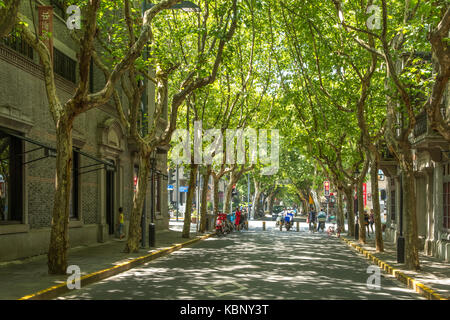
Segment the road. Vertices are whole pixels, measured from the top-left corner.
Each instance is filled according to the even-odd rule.
[[[287,299],[291,300],[304,299],[364,299],[422,299],[419,295],[408,289],[399,282],[381,273],[380,289],[368,288],[367,281],[371,274],[367,273],[369,262],[338,239],[321,233],[310,234],[305,223],[301,223],[301,231],[280,231],[274,227],[274,222],[267,222],[267,231],[262,230],[260,221],[251,221],[249,231],[236,232],[221,238],[213,237],[121,274],[69,293],[58,299],[113,299],[117,300],[160,299],[168,300],[179,299],[227,299]]]

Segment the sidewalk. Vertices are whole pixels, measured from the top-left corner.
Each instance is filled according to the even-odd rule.
[[[397,252],[396,243],[384,241],[384,252],[376,252],[375,247],[375,236],[372,234],[367,240],[367,244],[362,245],[353,238],[355,237],[343,236],[341,237],[344,241],[356,248],[359,247],[361,248],[360,252],[368,258],[372,260],[389,273],[395,276],[400,280],[426,297],[430,299],[437,299],[441,298],[450,299],[450,263],[438,260],[437,258],[420,253],[419,258],[421,267],[421,271],[413,271],[405,269],[404,264],[397,263]]]
[[[81,276],[89,274],[113,267],[171,246],[189,241],[197,238],[194,228],[191,228],[190,240],[181,238],[181,232],[182,224],[176,223],[171,223],[170,230],[160,231],[155,234],[156,244],[156,248],[150,248],[142,249],[137,253],[130,254],[122,252],[125,246],[125,240],[120,240],[116,239],[103,243],[69,249],[68,258],[68,264],[80,266]],[[47,268],[47,255],[41,255],[34,257],[0,264],[0,300],[6,300],[17,299],[66,282],[69,275],[48,275]]]

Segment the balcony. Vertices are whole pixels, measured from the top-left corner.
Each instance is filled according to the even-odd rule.
[[[386,145],[383,145],[382,144],[380,154],[381,152],[380,169],[383,171],[386,176],[391,177],[395,176],[397,172],[397,162],[395,158],[394,154],[391,153],[389,149]]]
[[[433,161],[438,162],[442,161],[442,151],[449,149],[449,144],[437,131],[432,129],[429,124],[428,117],[427,113],[424,111],[416,117],[416,125],[410,139],[413,148],[417,150],[418,153],[427,152],[430,156]],[[441,111],[445,118],[445,110],[443,107]]]

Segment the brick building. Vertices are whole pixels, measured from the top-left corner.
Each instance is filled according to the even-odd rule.
[[[37,53],[13,32],[9,37],[0,40],[0,234],[0,262],[46,253],[49,243],[55,179],[55,127],[49,111],[42,70]],[[69,240],[71,247],[107,241],[115,238],[118,207],[124,207],[126,227],[132,207],[134,187],[134,176],[139,172],[135,146],[127,137],[119,121],[113,104],[107,104],[81,115],[76,119],[73,131],[73,180],[70,209]],[[57,93],[63,102],[73,95],[78,76],[76,53],[77,47],[70,37],[67,29],[65,11],[59,1],[33,1],[34,20],[38,17],[37,5],[50,5],[54,6],[53,25],[54,65]],[[146,225],[153,219],[157,229],[168,228],[167,201],[161,201],[167,198],[167,160],[167,150],[160,150],[155,154],[156,162],[154,173],[154,214],[151,218],[151,182],[148,189],[145,203]],[[104,86],[104,75],[91,64],[90,91],[96,91]],[[33,31],[33,16],[28,2],[22,2],[20,12]],[[149,85],[147,95],[150,116],[154,108],[154,86]],[[165,127],[166,121],[161,121],[161,128]]]

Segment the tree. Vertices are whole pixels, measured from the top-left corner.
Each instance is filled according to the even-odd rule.
[[[118,60],[111,72],[103,88],[99,92],[89,93],[89,82],[90,62],[93,54],[94,40],[97,30],[97,24],[101,3],[104,7],[110,6],[112,2],[107,1],[91,0],[93,1],[78,3],[83,7],[85,22],[79,36],[79,43],[78,64],[79,78],[75,92],[71,98],[64,102],[57,96],[51,55],[49,50],[41,39],[30,30],[26,24],[19,19],[16,23],[16,27],[24,38],[38,53],[43,66],[46,92],[49,104],[49,109],[55,124],[56,132],[56,166],[55,197],[52,218],[52,224],[48,256],[49,274],[66,274],[67,264],[69,203],[71,183],[72,155],[72,131],[74,120],[81,114],[108,102],[114,92],[115,86],[120,77],[136,61],[145,45],[151,37],[152,22],[156,15],[180,1],[181,0],[169,0],[163,1],[154,6],[144,14],[142,27],[133,46]]]
[[[1,0],[0,3],[0,39],[6,36],[10,33],[13,28],[15,24],[15,20],[17,19],[18,10],[21,2],[20,0]]]
[[[396,10],[388,10],[386,1],[381,1],[380,33],[359,26],[364,23],[364,14],[360,8],[356,24],[350,24],[347,12],[343,10],[344,2],[334,0],[335,7],[343,27],[351,31],[353,40],[360,46],[371,53],[375,54],[382,59],[386,67],[385,89],[387,93],[385,137],[390,150],[395,156],[402,171],[403,194],[406,226],[405,238],[406,252],[406,266],[411,269],[420,269],[416,210],[415,204],[416,194],[411,141],[409,137],[415,127],[417,110],[416,106],[425,98],[429,91],[427,75],[431,73],[431,66],[421,60],[418,50],[429,50],[430,45],[426,40],[426,35],[418,30],[423,30],[422,23],[423,19],[433,23],[436,11],[443,10],[444,14],[441,22],[430,37],[434,43],[434,50],[440,51],[438,59],[445,67],[443,49],[443,35],[439,32],[446,29],[448,34],[448,4],[437,0],[435,4],[417,2],[414,7],[410,1],[404,1],[403,11],[401,7],[401,1],[396,1],[389,6]],[[440,69],[438,78],[433,85],[433,96],[427,101],[428,112],[441,122],[443,118],[436,115],[436,98],[442,97],[443,91],[440,87],[449,80],[445,75],[446,71]],[[375,41],[365,40],[369,36]],[[368,2],[363,9],[372,3]]]

